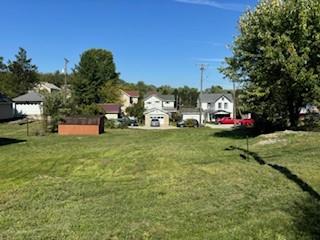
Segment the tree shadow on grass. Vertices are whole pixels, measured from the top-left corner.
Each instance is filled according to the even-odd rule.
[[[256,130],[252,128],[239,127],[231,130],[224,130],[217,132],[213,133],[212,136],[217,137],[223,138],[240,139],[244,139],[248,137],[253,138],[253,137],[257,137],[259,134],[260,133]]]
[[[3,146],[7,145],[20,143],[25,142],[27,141],[25,140],[16,139],[10,138],[0,138],[0,147]]]
[[[299,236],[297,236],[297,239],[305,238],[307,236],[311,239],[320,239],[320,201],[315,200],[311,198],[307,198],[302,200],[295,204],[292,214],[295,220],[295,227],[298,231],[299,232]]]
[[[298,231],[299,236],[297,236],[297,239],[304,239],[307,237],[311,239],[320,239],[320,194],[315,190],[306,182],[301,178],[295,174],[289,169],[287,167],[276,164],[268,163],[260,156],[258,154],[239,147],[229,146],[231,147],[224,149],[228,151],[235,150],[241,151],[240,156],[245,160],[249,161],[248,156],[252,157],[258,164],[270,167],[285,176],[289,180],[293,182],[303,191],[308,193],[309,197],[305,200],[295,203],[294,210],[290,211],[292,216],[295,218],[295,227]]]
[[[242,152],[240,155],[242,158],[247,159],[247,156],[251,156],[255,161],[261,165],[265,165],[268,166],[277,171],[283,175],[289,180],[293,182],[300,187],[302,191],[308,192],[311,197],[319,201],[320,201],[320,194],[314,190],[311,186],[290,170],[287,168],[283,166],[276,164],[267,163],[263,158],[256,153],[254,152],[248,151],[245,149],[237,147],[231,146],[229,146],[231,147],[224,149],[228,151],[233,150],[238,150]]]

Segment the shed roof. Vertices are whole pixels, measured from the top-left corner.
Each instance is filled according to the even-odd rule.
[[[17,97],[13,99],[14,102],[19,103],[37,102],[43,102],[44,97],[40,94],[34,91],[29,91],[29,92],[23,95]]]

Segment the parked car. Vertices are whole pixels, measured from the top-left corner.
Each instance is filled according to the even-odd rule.
[[[130,126],[138,126],[138,123],[136,119],[130,119]]]
[[[234,119],[229,117],[224,117],[219,119],[218,118],[218,123],[221,124],[239,124],[239,120],[238,119]]]
[[[195,127],[195,128],[199,127],[199,122],[195,119],[186,119],[188,120],[183,120],[179,122],[177,122],[176,126],[179,127],[183,128],[184,127]]]
[[[151,127],[160,127],[160,123],[159,119],[152,119],[151,122]]]
[[[241,119],[240,121],[240,125],[245,126],[253,126],[255,122],[253,119]]]

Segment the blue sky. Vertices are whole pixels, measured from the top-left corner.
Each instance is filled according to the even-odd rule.
[[[121,73],[121,78],[129,82],[144,81],[149,84],[179,86],[187,85],[194,87],[199,87],[199,71],[196,64],[204,62],[211,64],[206,72],[205,87],[218,84],[227,87],[231,85],[217,70],[225,56],[231,55],[226,45],[230,44],[237,33],[237,22],[243,11],[249,6],[254,7],[257,0],[92,0],[1,0],[1,35],[0,54],[5,60],[12,59],[20,46],[26,49],[28,53],[41,72],[48,72],[62,69],[64,56],[70,60],[70,70],[79,60],[80,54],[85,50],[91,48],[104,48],[113,52],[118,71]]]

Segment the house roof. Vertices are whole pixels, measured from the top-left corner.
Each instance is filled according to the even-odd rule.
[[[139,97],[140,96],[139,91],[131,90],[121,90],[129,96],[132,97]]]
[[[10,98],[9,98],[0,92],[0,103],[11,103],[11,102]]]
[[[150,113],[157,111],[164,112],[162,113],[168,114],[168,112],[162,109],[154,108],[150,109],[149,109],[144,112],[144,115]]]
[[[29,92],[23,95],[17,97],[13,99],[13,101],[18,103],[31,102],[43,102],[44,97],[40,94],[34,91],[29,91]]]
[[[146,100],[153,96],[157,97],[163,101],[175,101],[175,96],[173,95],[164,95],[156,93],[153,93],[149,95],[143,100]]]
[[[42,82],[38,85],[54,90],[62,90],[60,88],[55,85],[51,83],[46,82]]]
[[[230,101],[233,102],[233,98],[232,94],[226,93],[217,93],[209,94],[205,93],[200,95],[202,103],[203,102],[207,102],[214,103],[219,99],[224,96],[225,97]]]
[[[121,111],[121,105],[119,104],[107,103],[105,104],[99,104],[100,108],[106,113],[113,114],[119,114]]]

